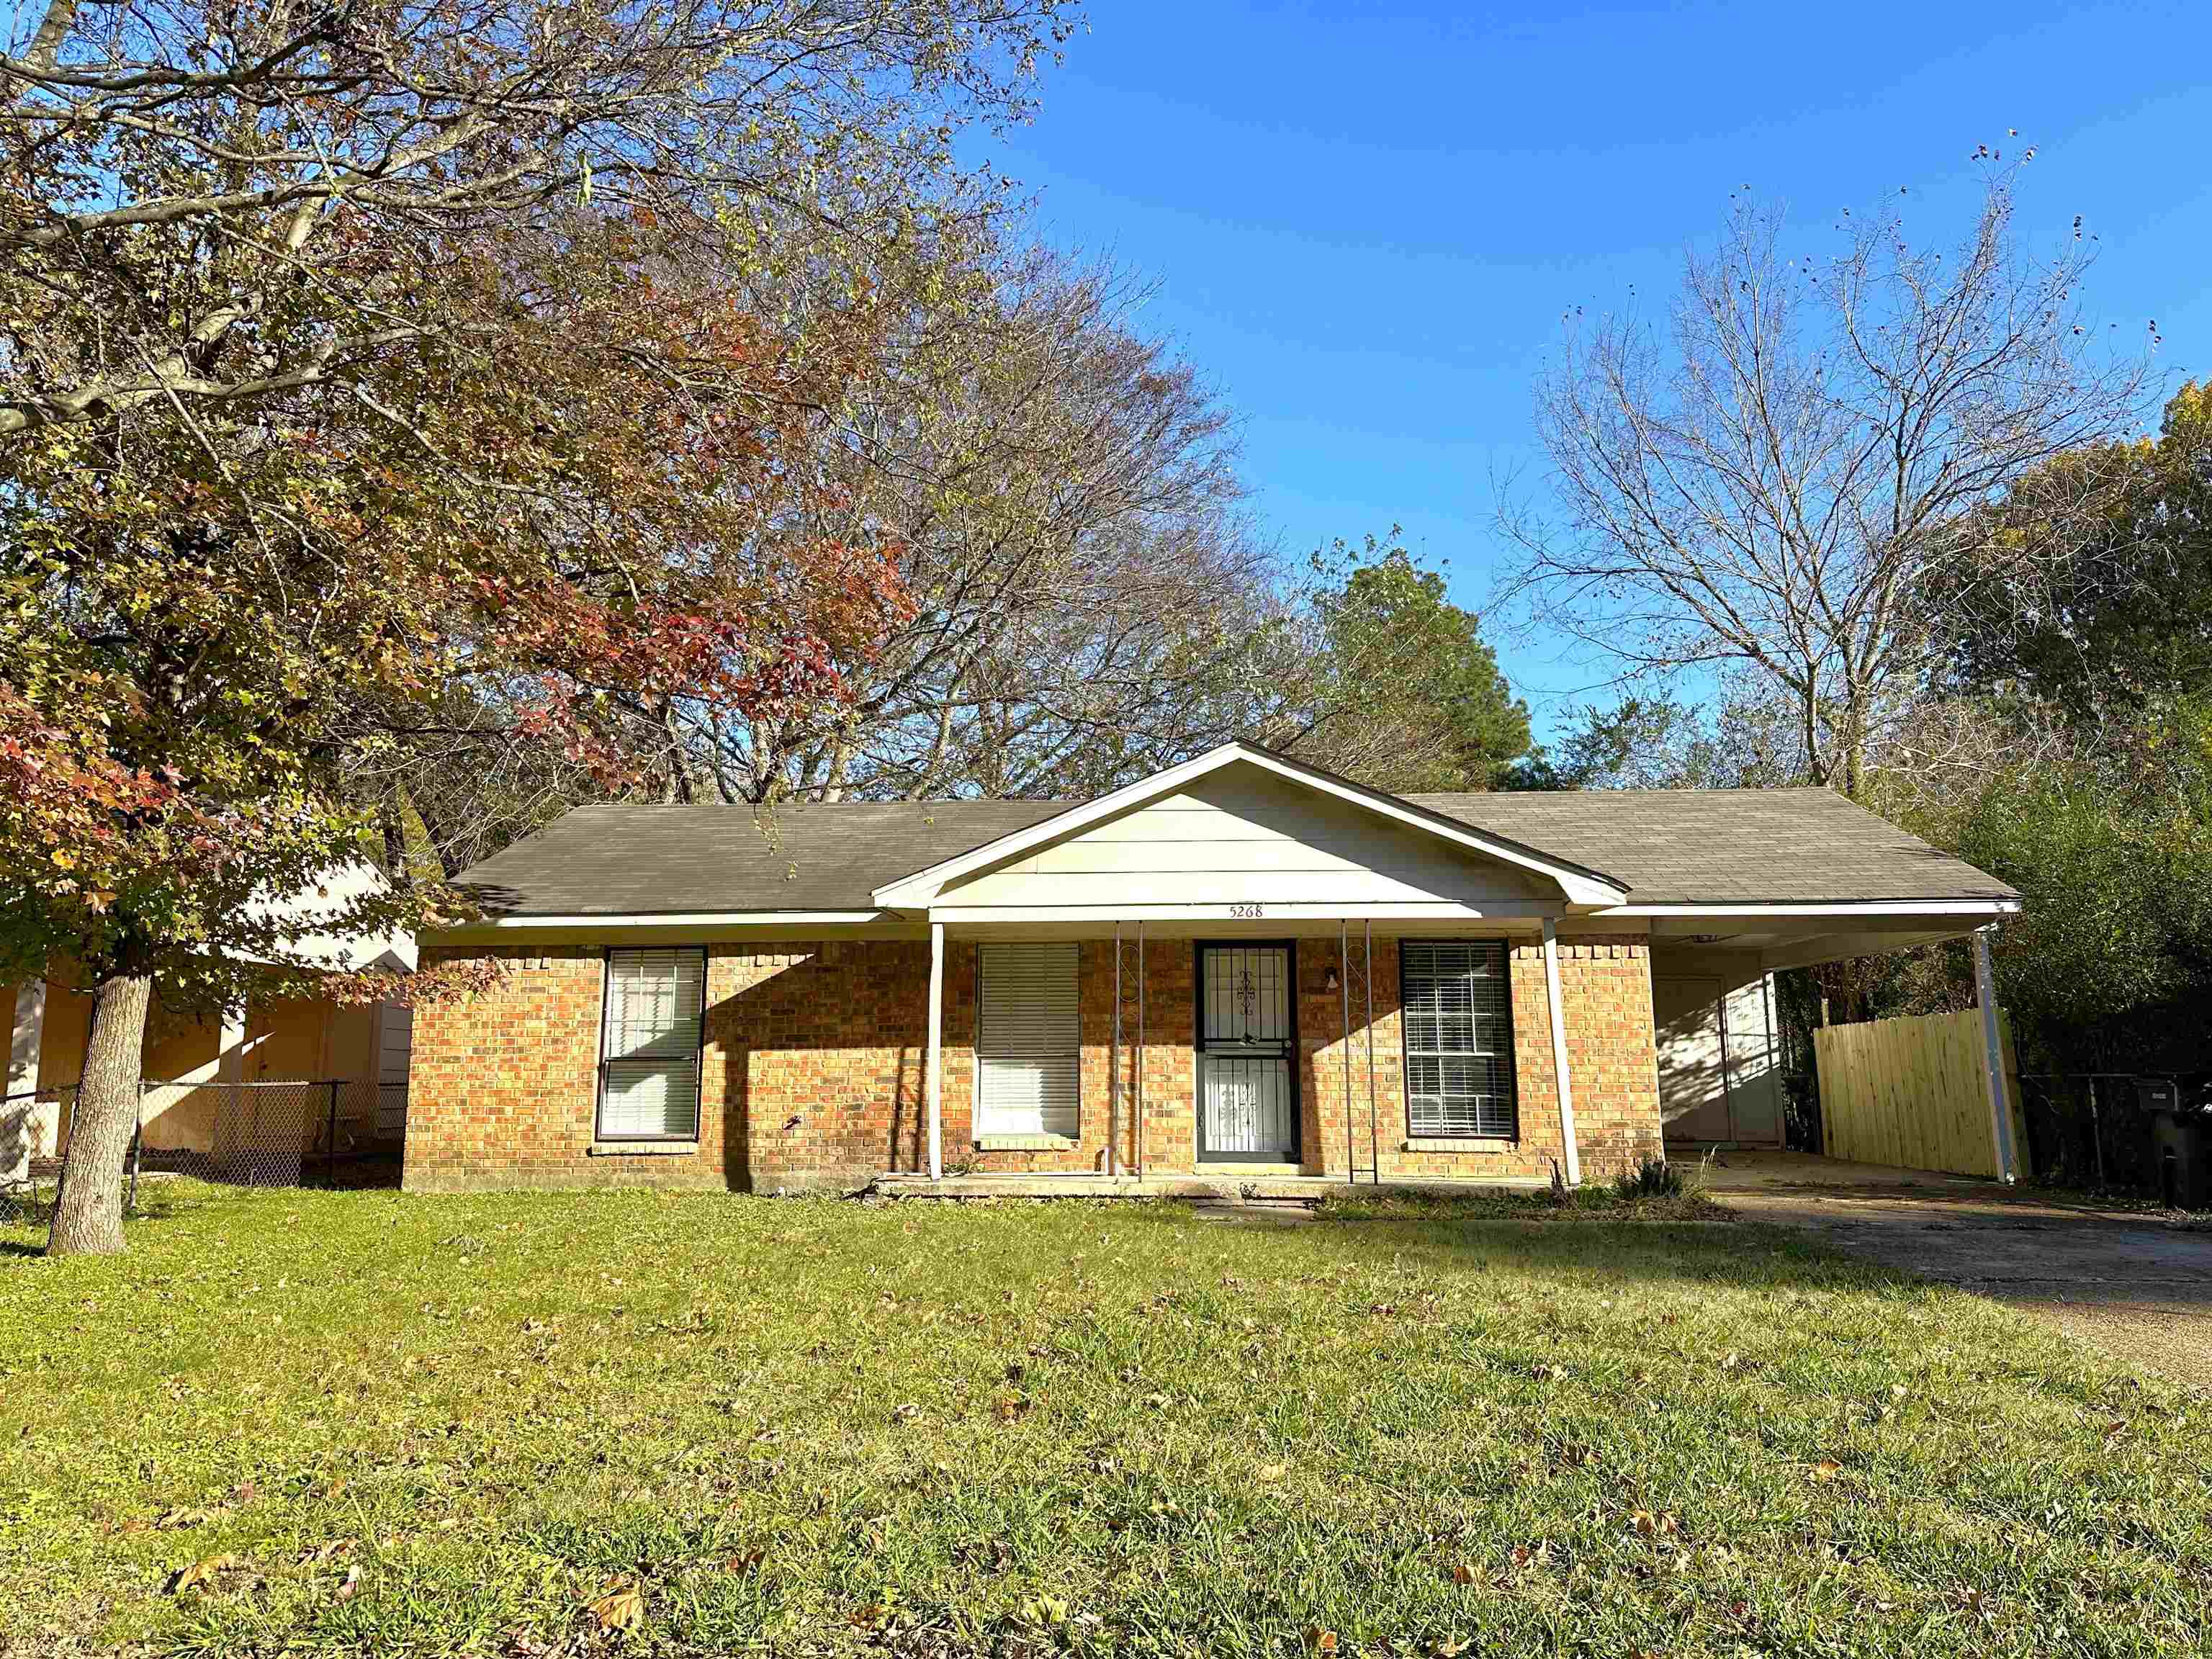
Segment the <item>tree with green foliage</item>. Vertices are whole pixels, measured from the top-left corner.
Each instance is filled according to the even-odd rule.
[[[2202,1037],[2205,1009],[2212,1007],[2212,696],[2182,699],[2131,728],[2122,741],[2051,759],[1997,780],[1969,805],[1953,839],[1960,854],[2021,889],[2023,909],[2002,927],[1996,962],[2002,1000],[2022,1024],[2024,1039],[2069,1059],[2063,1070],[2126,1066],[2132,1053],[2165,1046],[2166,1027],[2178,1019]]]
[[[1479,616],[1449,601],[1443,574],[1421,568],[1396,541],[1370,538],[1358,554],[1340,542],[1316,563],[1324,580],[1312,601],[1316,650],[1298,708],[1281,715],[1288,730],[1267,735],[1300,757],[1394,793],[1488,790],[1530,746],[1527,706],[1513,696],[1481,631]]]
[[[2158,438],[2090,446],[2061,454],[2014,484],[2002,499],[1977,516],[1975,540],[2009,542],[2033,550],[2034,557],[2008,562],[2008,581],[1959,580],[1950,678],[1969,695],[2008,695],[2049,705],[2074,722],[2126,721],[2149,709],[2212,684],[2212,383],[2191,382],[2168,400]]]

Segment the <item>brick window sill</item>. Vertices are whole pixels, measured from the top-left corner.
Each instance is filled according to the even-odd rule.
[[[1075,1149],[1078,1143],[1073,1138],[1054,1134],[1027,1134],[994,1135],[986,1134],[976,1137],[975,1148],[981,1152],[1021,1151],[1068,1151]]]
[[[587,1149],[587,1157],[685,1156],[696,1155],[700,1150],[697,1140],[652,1140],[648,1141],[593,1141]]]
[[[1402,1141],[1401,1149],[1407,1152],[1497,1155],[1517,1150],[1518,1143],[1514,1139],[1499,1137],[1409,1137]]]

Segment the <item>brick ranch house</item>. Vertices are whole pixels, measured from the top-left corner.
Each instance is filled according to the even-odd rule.
[[[417,1010],[403,1181],[416,1191],[642,1183],[766,1192],[917,1182],[972,1190],[1010,1176],[1054,1177],[1082,1190],[1166,1190],[1194,1182],[1602,1179],[1671,1142],[1779,1144],[1769,975],[1777,969],[1974,933],[2018,906],[2014,890],[1824,790],[1389,796],[1249,746],[1232,744],[1089,803],[956,801],[783,805],[765,823],[744,806],[619,805],[578,809],[466,873],[480,919],[421,940],[423,961],[492,957],[504,970],[478,995]]]

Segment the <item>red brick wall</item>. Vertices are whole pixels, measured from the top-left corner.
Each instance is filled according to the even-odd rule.
[[[1352,995],[1349,1139],[1344,1079],[1344,1016],[1340,993],[1326,989],[1327,971],[1340,963],[1335,941],[1302,941],[1299,975],[1308,1124],[1318,1136],[1304,1148],[1307,1170],[1342,1178],[1349,1166],[1364,1179],[1379,1169],[1382,1179],[1547,1179],[1563,1154],[1541,946],[1538,941],[1516,942],[1508,952],[1518,1134],[1511,1139],[1469,1142],[1447,1151],[1409,1150],[1397,942],[1378,936],[1374,942],[1373,1110],[1370,1108],[1369,1048],[1364,1010],[1368,983],[1361,936],[1354,931],[1347,951]],[[1639,935],[1562,940],[1558,946],[1580,1162],[1584,1180],[1607,1178],[1643,1155],[1660,1152],[1660,1117],[1647,944]]]
[[[596,1108],[605,954],[598,946],[489,951],[507,970],[478,995],[419,1006],[414,1021],[404,1182],[410,1191],[634,1184],[719,1186],[726,1184],[723,1123],[717,1110],[702,1104],[700,1150],[691,1157],[591,1158]],[[459,953],[430,948],[422,952],[425,966]]]
[[[923,941],[834,941],[708,949],[701,1145],[690,1156],[592,1157],[603,954],[598,948],[499,952],[511,970],[481,996],[417,1011],[410,1105],[405,1184],[415,1189],[653,1183],[771,1191],[856,1186],[879,1171],[927,1167],[923,1088],[929,948]],[[1443,1152],[1407,1150],[1396,944],[1377,938],[1375,948],[1374,1113],[1370,1113],[1362,941],[1355,933],[1349,952],[1353,1002],[1350,1098],[1344,1092],[1341,996],[1325,983],[1338,958],[1335,940],[1303,939],[1297,949],[1302,1166],[1311,1174],[1345,1175],[1348,1115],[1352,1170],[1395,1178],[1547,1177],[1560,1144],[1540,948],[1516,945],[1510,958],[1521,1134],[1515,1139]],[[1648,950],[1640,937],[1566,941],[1559,947],[1584,1176],[1600,1179],[1660,1144]],[[1102,939],[1079,946],[1081,1131],[1072,1149],[979,1151],[973,1133],[976,947],[956,941],[946,949],[942,1146],[948,1171],[1090,1171],[1103,1168],[1113,1040],[1113,946]],[[1147,944],[1142,1155],[1149,1170],[1190,1170],[1195,1136],[1192,943],[1173,939]],[[1119,1162],[1127,1168],[1139,1152],[1133,1084],[1139,1023],[1134,939],[1123,950]]]

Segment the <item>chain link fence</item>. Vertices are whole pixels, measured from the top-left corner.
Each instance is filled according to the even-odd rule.
[[[2158,1194],[2161,1189],[2161,1169],[2154,1124],[2156,1100],[2178,1101],[2202,1089],[2202,1080],[2162,1073],[2076,1073],[2024,1074],[2020,1079],[2029,1156],[2036,1178],[2055,1185],[2088,1190]]]
[[[212,1080],[189,1079],[142,1080],[139,1124],[129,1156],[126,1180],[133,1197],[142,1176],[176,1175],[218,1184],[262,1187],[396,1187],[405,1119],[406,1086],[365,1079]],[[9,1096],[0,1102],[0,1196],[18,1209],[58,1197],[77,1093],[70,1085]]]

